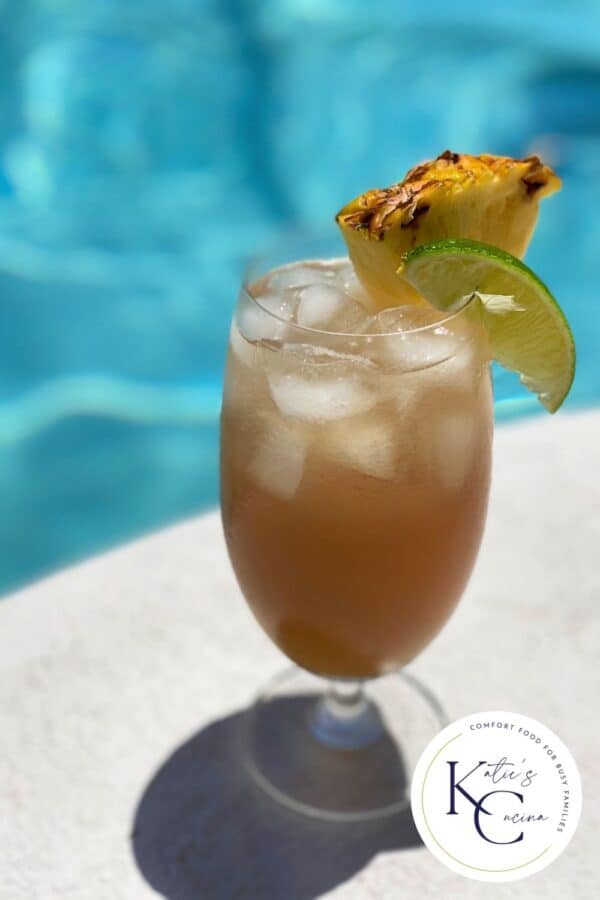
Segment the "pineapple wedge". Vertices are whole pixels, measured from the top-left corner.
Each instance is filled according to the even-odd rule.
[[[535,155],[520,160],[488,154],[477,156],[456,153],[446,150],[437,159],[420,164],[409,171],[403,181],[387,188],[370,190],[348,203],[336,216],[357,274],[378,308],[425,301],[397,272],[404,255],[418,245],[444,238],[468,238],[493,245],[519,257],[524,255],[536,224],[539,200],[559,190],[561,182],[557,175]]]

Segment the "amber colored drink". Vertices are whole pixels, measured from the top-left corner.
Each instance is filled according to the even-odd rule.
[[[281,269],[241,298],[231,333],[222,416],[221,490],[223,523],[230,556],[241,588],[259,623],[285,654],[305,669],[325,676],[365,678],[396,670],[410,661],[434,638],[454,609],[471,573],[484,527],[490,478],[492,402],[486,343],[475,317],[464,311],[447,320],[428,308],[388,310],[376,315],[368,311],[368,301],[357,286],[347,260]]]

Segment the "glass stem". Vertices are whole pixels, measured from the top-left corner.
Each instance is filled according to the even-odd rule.
[[[320,743],[339,749],[358,749],[374,742],[384,731],[383,723],[376,707],[365,693],[363,682],[359,680],[331,680],[323,696],[318,700],[312,711],[310,726],[314,736]]]

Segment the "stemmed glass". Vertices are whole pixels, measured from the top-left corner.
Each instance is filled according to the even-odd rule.
[[[484,527],[490,479],[492,402],[487,345],[476,304],[467,302],[458,312],[445,317],[424,306],[408,312],[391,310],[360,320],[361,289],[339,247],[292,240],[250,266],[242,285],[230,333],[221,425],[221,508],[226,541],[237,579],[250,607],[265,632],[296,665],[269,683],[247,715],[247,763],[255,779],[275,798],[299,811],[330,819],[376,818],[407,806],[411,772],[423,747],[445,722],[436,698],[403,668],[436,636],[457,604],[472,570]],[[295,318],[309,286],[313,305],[337,292],[354,299],[333,318],[334,327],[306,327]],[[354,316],[353,333],[345,326]]]

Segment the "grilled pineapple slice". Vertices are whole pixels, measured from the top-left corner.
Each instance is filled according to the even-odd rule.
[[[491,244],[519,257],[523,256],[533,233],[537,219],[539,200],[559,190],[561,183],[555,173],[535,155],[520,160],[488,154],[478,156],[454,153],[448,150],[435,159],[416,166],[408,172],[403,181],[388,188],[370,190],[348,203],[336,216],[357,274],[378,307],[425,302],[415,290],[397,274],[403,255],[418,245],[444,238],[468,238]]]

